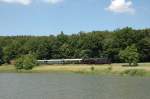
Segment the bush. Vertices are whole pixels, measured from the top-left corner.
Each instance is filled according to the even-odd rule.
[[[92,65],[91,70],[92,71],[96,70],[95,69]]]
[[[112,69],[112,66],[111,66],[107,68],[108,71],[112,71],[113,67]]]
[[[33,55],[29,54],[27,55],[22,56],[16,60],[15,66],[17,70],[22,70],[22,69],[26,70],[30,70],[35,66],[37,65],[36,59]]]
[[[16,69],[19,70],[23,69],[23,57],[21,57],[17,59],[15,65]]]
[[[124,71],[120,74],[124,75],[135,76],[144,76],[146,73],[146,71],[141,69],[129,69]]]

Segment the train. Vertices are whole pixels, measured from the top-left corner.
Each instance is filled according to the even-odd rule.
[[[107,58],[84,58],[86,59],[82,59],[81,64],[111,64],[111,59]]]
[[[58,59],[44,60],[38,60],[36,61],[40,64],[111,64],[111,59],[107,58],[84,58],[82,59]]]

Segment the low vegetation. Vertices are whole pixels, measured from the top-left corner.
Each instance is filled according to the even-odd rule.
[[[117,63],[119,64],[115,64],[107,65],[108,64],[100,65],[78,65],[80,64],[76,65],[75,64],[61,65],[47,65],[35,66],[32,70],[28,71],[29,70],[22,69],[21,72],[36,73],[42,73],[59,72],[70,72],[84,74],[88,74],[105,75],[112,75],[129,76],[150,76],[150,63],[139,63],[139,66],[138,67],[122,66],[127,64],[121,64]],[[0,72],[17,72],[14,65],[3,65],[1,66],[0,67]]]
[[[129,69],[127,70],[126,70],[122,72],[121,71],[121,75],[127,76],[125,75],[134,76],[145,76],[148,72],[146,70],[142,69]]]
[[[17,59],[16,58],[15,66],[16,70],[19,71],[20,71],[24,69],[25,70],[29,70],[33,69],[33,67],[38,65],[36,59],[33,55],[29,54],[22,56]]]

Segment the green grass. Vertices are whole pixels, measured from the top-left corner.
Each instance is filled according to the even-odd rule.
[[[140,63],[139,66],[135,67],[133,67],[125,66],[128,64],[113,63],[115,64],[107,65],[109,64],[99,65],[86,65],[76,64],[60,65],[43,65],[34,67],[33,69],[29,71],[23,70],[22,69],[21,74],[22,72],[31,73],[39,73],[56,72],[71,72],[85,74],[92,74],[109,75],[114,75],[131,76],[150,76],[150,63]],[[1,66],[0,67],[0,72],[2,73],[17,72],[14,66],[15,65],[3,65]]]
[[[1,66],[0,67],[0,72],[16,72],[16,70],[14,66],[12,65],[3,65]]]

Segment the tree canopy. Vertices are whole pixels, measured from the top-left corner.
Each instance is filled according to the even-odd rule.
[[[0,61],[4,63],[10,63],[11,60],[14,60],[19,57],[23,55],[29,54],[34,54],[37,58],[38,59],[50,59],[69,58],[82,58],[86,57],[91,58],[108,57],[109,58],[114,62],[121,62],[121,60],[119,56],[119,52],[124,49],[134,44],[137,48],[137,53],[139,53],[139,61],[143,62],[147,62],[150,61],[150,29],[143,29],[137,30],[127,27],[122,29],[118,29],[114,31],[100,31],[84,32],[80,32],[75,34],[69,35],[67,35],[62,32],[58,35],[42,36],[0,36]]]

